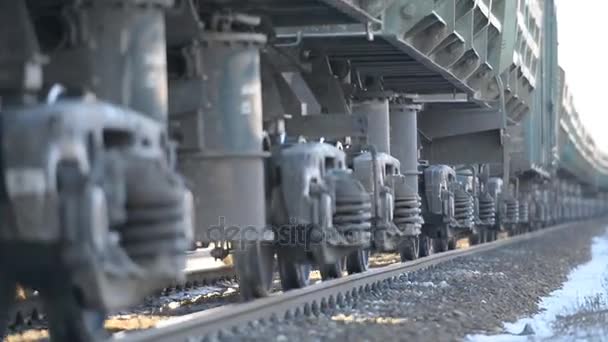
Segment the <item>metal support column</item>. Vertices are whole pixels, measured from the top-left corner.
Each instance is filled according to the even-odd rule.
[[[79,33],[71,44],[76,45],[79,49],[61,50],[57,53],[51,52],[51,62],[45,70],[45,78],[67,85],[69,89],[86,89],[92,91],[99,98],[134,110],[156,120],[165,121],[167,117],[167,76],[164,8],[172,4],[173,0],[147,0],[143,1],[121,0],[110,1],[100,0],[91,0],[76,7],[78,16],[67,16],[68,20],[77,28]]]
[[[420,105],[394,103],[390,107],[390,148],[394,157],[398,159],[401,165],[401,171],[407,178],[406,183],[414,189],[418,189],[418,142],[417,119],[417,114],[420,109]]]
[[[178,165],[193,190],[196,216],[195,240],[205,243],[214,243],[213,256],[223,257],[232,251],[242,297],[249,299],[266,295],[272,284],[274,252],[271,242],[273,235],[266,228],[265,184],[264,161],[268,155],[263,149],[262,89],[260,51],[266,42],[266,36],[242,28],[260,26],[261,18],[240,13],[212,13],[208,25],[202,25],[194,2],[188,1],[181,16],[168,20],[169,30],[187,27],[206,27],[205,31],[193,29],[186,40],[175,39],[169,41],[169,53],[176,64],[169,64],[170,69],[178,65],[182,72],[172,73],[169,88],[170,131],[178,142]]]
[[[19,1],[1,0],[0,5],[0,111],[3,106],[14,104],[30,104],[35,103],[35,93],[42,87],[42,57],[30,18],[28,14],[25,2]]]
[[[368,121],[368,137],[367,144],[375,146],[377,152],[390,154],[390,135],[389,112],[389,100],[386,98],[369,98],[356,103],[352,107],[353,114],[367,115]]]
[[[199,36],[194,44],[185,49],[187,58],[193,61],[197,69],[190,71],[188,76],[173,80],[170,84],[170,115],[172,134],[181,140],[179,148],[179,167],[191,184],[195,195],[197,236],[198,241],[211,242],[240,240],[243,236],[238,233],[250,232],[252,238],[260,238],[254,232],[261,232],[266,223],[265,214],[263,161],[265,155],[262,149],[263,131],[262,126],[261,87],[259,48],[265,43],[265,36],[258,34],[231,32],[222,33],[208,32]]]

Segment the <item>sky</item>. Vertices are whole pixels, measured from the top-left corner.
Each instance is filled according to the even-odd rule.
[[[566,79],[573,94],[575,105],[583,123],[595,140],[597,147],[608,153],[608,32],[608,0],[556,0],[558,15],[559,62],[566,73]]]

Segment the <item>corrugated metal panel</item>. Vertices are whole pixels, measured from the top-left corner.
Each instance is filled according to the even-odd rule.
[[[518,121],[530,110],[533,105],[533,91],[537,86],[540,67],[540,60],[544,50],[541,41],[544,30],[543,25],[543,10],[542,5],[546,3],[541,0],[518,0],[509,2],[516,4],[515,23],[515,43],[511,53],[512,58],[509,67],[502,75],[503,81],[506,86],[506,99],[508,111],[511,120]],[[554,18],[553,14],[548,17]]]
[[[465,92],[471,104],[495,106],[501,94],[494,77],[500,75],[505,86],[504,93],[509,121],[514,171],[540,170],[553,171],[558,167],[581,173],[584,177],[598,182],[606,178],[604,174],[608,159],[598,153],[592,141],[582,127],[571,102],[571,97],[557,63],[557,27],[554,0],[289,0],[208,0],[209,4],[244,6],[247,10],[264,12],[269,15],[275,26],[291,26],[277,31],[284,38],[303,37],[303,46],[316,53],[324,54],[335,60],[348,60],[361,74],[382,76],[386,88],[405,93],[432,94]],[[449,104],[464,107],[468,104]]]
[[[559,148],[560,168],[561,168],[578,177],[582,182],[608,189],[608,156],[599,151],[580,120],[578,113],[574,107],[571,94],[565,80],[563,83],[563,96],[560,108],[559,141]]]
[[[350,36],[341,35],[331,36],[308,34],[305,43],[307,48],[327,55],[332,60],[349,60],[352,66],[363,74],[383,77],[385,87],[400,93],[410,93],[425,94],[458,92],[457,88],[451,82],[436,71],[428,67],[397,48],[379,36],[373,41],[368,41],[363,31],[359,35],[352,31]]]
[[[516,6],[512,0],[393,0],[368,0],[364,1],[347,1],[359,5],[371,16],[378,19],[379,23],[369,22],[358,25],[331,25],[282,29],[278,31],[279,36],[295,38],[299,32],[307,44],[329,47],[323,51],[333,58],[344,58],[351,59],[368,74],[384,76],[386,87],[400,92],[437,93],[453,90],[467,93],[473,101],[485,105],[495,101],[500,95],[495,78],[512,64],[515,43]]]
[[[557,74],[556,27],[555,11],[552,7],[552,1],[520,0],[517,3],[516,28],[516,43],[514,48],[510,68],[501,76],[506,84],[506,95],[507,109],[510,124],[521,126],[519,130],[509,129],[512,143],[517,150],[512,156],[512,169],[514,173],[525,172],[529,170],[541,170],[546,173],[551,169],[553,162],[553,151],[556,144],[554,137],[556,129],[555,123],[556,109],[550,103],[556,99],[551,95],[555,86],[555,75]],[[541,4],[545,6],[544,10],[549,14],[544,16]]]
[[[503,32],[507,23],[507,30],[513,28],[510,24],[514,17],[512,2],[508,0],[482,1],[465,0],[457,1],[430,1],[426,0],[406,1],[393,1],[383,14],[384,33],[395,37],[394,44],[400,45],[432,63],[445,74],[469,87],[474,98],[487,100],[496,98],[499,91],[493,78],[506,68],[505,57],[513,52],[503,39]]]

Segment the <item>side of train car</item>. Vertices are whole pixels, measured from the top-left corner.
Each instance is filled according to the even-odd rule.
[[[475,244],[493,240],[500,231],[519,233],[561,222],[599,215],[608,210],[608,158],[600,153],[580,123],[557,60],[557,27],[553,0],[393,0],[86,0],[0,1],[0,97],[1,101],[0,202],[0,336],[4,334],[16,283],[38,289],[49,310],[51,337],[58,340],[90,340],[102,336],[104,313],[130,305],[181,276],[185,251],[192,241],[215,245],[214,255],[220,258],[233,253],[241,293],[246,300],[268,295],[276,268],[284,290],[306,287],[313,267],[326,279],[367,270],[370,252],[398,252],[404,261],[455,248],[457,239],[469,237]]]

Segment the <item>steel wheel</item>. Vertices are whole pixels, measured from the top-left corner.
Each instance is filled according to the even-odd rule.
[[[104,340],[110,335],[104,330],[105,312],[100,308],[94,308],[84,307],[82,303],[83,292],[89,289],[75,287],[67,280],[72,277],[67,273],[65,278],[57,278],[47,287],[41,290],[41,296],[47,313],[50,339],[54,341],[91,341]],[[74,163],[60,164],[57,169],[58,185],[60,200],[61,224],[65,226],[82,224],[77,215],[81,209],[87,186],[86,179]]]
[[[490,233],[490,229],[486,229],[488,228],[481,230],[479,237],[479,243],[485,243],[488,241],[488,237]]]
[[[348,255],[346,259],[346,269],[348,274],[361,273],[367,271],[369,267],[369,259],[370,251],[367,249],[359,249]]]
[[[409,261],[417,259],[420,253],[420,241],[421,239],[417,236],[413,237],[409,237],[403,240],[399,245],[399,249],[400,257],[402,262]]]
[[[495,230],[488,230],[486,233],[486,238],[484,242],[491,242],[496,240],[498,232]]]
[[[482,239],[482,243],[485,243],[491,241],[491,236],[494,231],[490,229],[484,229]]]
[[[419,239],[419,255],[420,257],[424,257],[429,256],[435,253],[434,244],[434,240],[429,237],[425,235],[421,235]]]
[[[469,242],[471,245],[475,245],[482,244],[483,242],[483,236],[485,233],[485,229],[481,229],[477,234],[474,234],[469,237]]]
[[[340,278],[343,276],[343,272],[345,264],[345,260],[341,258],[341,260],[333,264],[324,264],[320,265],[319,270],[321,274],[322,280],[327,280]]]
[[[103,340],[109,337],[109,335],[104,328],[105,313],[97,310],[91,310],[83,308],[78,302],[77,295],[74,291],[65,288],[55,289],[41,294],[45,307],[48,311],[48,321],[51,341],[94,341]]]
[[[448,250],[452,250],[456,249],[457,241],[457,239],[453,237],[454,238],[448,238],[448,246],[447,244]]]
[[[309,284],[311,267],[309,263],[296,260],[288,251],[279,250],[277,257],[278,261],[278,266],[282,287],[284,291],[306,287]]]
[[[263,242],[251,242],[245,244],[234,252],[235,265],[235,269],[239,283],[241,295],[244,300],[250,300],[267,296],[272,286],[272,282],[274,273],[274,248],[271,243]]]
[[[11,319],[11,315],[15,299],[15,293],[16,283],[13,281],[11,281],[5,277],[0,275],[0,337],[0,341],[3,341],[8,329]]]
[[[435,250],[440,253],[443,252],[448,251],[449,249],[449,238],[445,237],[442,237],[434,239],[435,246]]]

